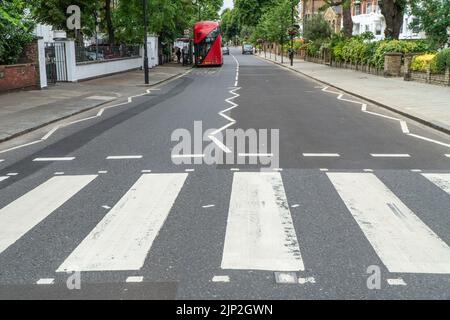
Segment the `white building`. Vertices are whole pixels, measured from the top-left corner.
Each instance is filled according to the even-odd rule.
[[[384,33],[386,25],[385,20],[378,5],[378,0],[352,0],[352,17],[354,24],[353,34],[358,35],[365,32],[372,32],[377,40],[381,40],[384,39]],[[421,39],[425,38],[425,33],[415,28],[410,28],[410,24],[415,18],[405,12],[403,24],[399,38],[402,39]]]

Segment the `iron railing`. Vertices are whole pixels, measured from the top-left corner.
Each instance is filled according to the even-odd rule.
[[[93,45],[87,46],[77,45],[75,46],[76,56],[76,62],[78,63],[82,62],[97,61],[124,58],[135,58],[140,57],[140,45],[98,45],[100,46]]]

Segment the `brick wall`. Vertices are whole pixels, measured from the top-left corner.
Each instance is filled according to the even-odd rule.
[[[37,41],[35,41],[25,47],[19,60],[19,63],[14,65],[0,65],[0,92],[4,92],[21,89],[35,89],[39,88],[39,74],[38,51]]]
[[[15,90],[20,89],[36,89],[38,86],[39,77],[38,76],[37,69],[34,64],[19,64],[15,65],[6,65],[0,66],[0,92]]]

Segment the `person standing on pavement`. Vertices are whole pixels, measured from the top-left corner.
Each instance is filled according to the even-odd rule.
[[[181,61],[181,52],[180,48],[177,48],[176,54],[178,62],[179,64]]]

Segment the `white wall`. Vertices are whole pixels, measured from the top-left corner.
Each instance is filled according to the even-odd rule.
[[[141,68],[142,66],[142,57],[137,57],[139,58],[127,59],[107,60],[99,62],[92,62],[82,63],[75,66],[74,75],[75,79],[71,81],[78,81],[82,80],[116,73]]]
[[[53,34],[52,26],[49,25],[37,24],[34,31],[34,35],[38,37],[42,37],[45,43],[46,42],[53,42],[54,35]]]

